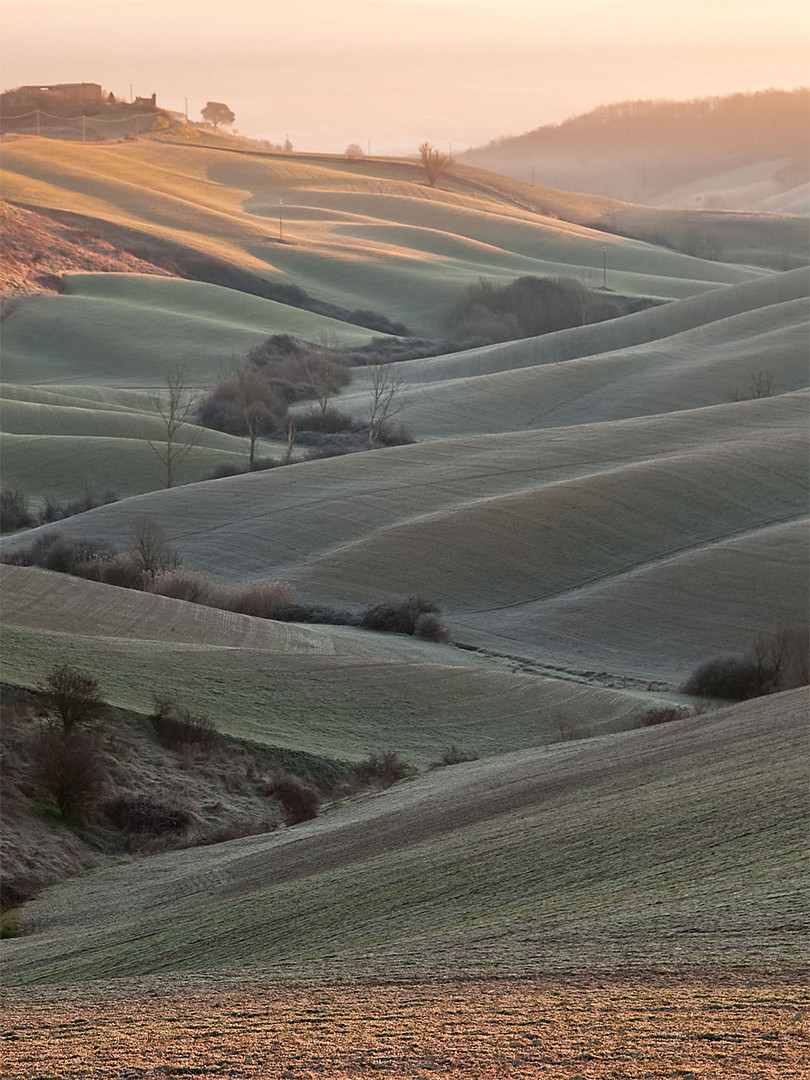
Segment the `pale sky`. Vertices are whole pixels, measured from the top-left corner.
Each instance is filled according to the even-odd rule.
[[[288,135],[298,150],[340,152],[352,141],[379,153],[413,153],[423,140],[458,150],[504,135],[519,134],[614,101],[658,97],[684,98],[774,87],[789,89],[810,82],[810,3],[800,0],[285,0],[0,0],[1,87],[64,81],[97,81],[120,96],[157,94],[159,104],[182,112],[186,96],[192,120],[208,100],[224,101],[235,111],[237,131],[281,143]]]

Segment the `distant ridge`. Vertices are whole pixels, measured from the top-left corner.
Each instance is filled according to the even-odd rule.
[[[505,137],[459,155],[460,161],[540,184],[602,194],[629,201],[661,203],[672,190],[702,178],[757,164],[768,165],[767,178],[772,181],[773,190],[759,195],[764,199],[795,188],[808,181],[808,154],[810,150],[810,90],[801,88],[793,90],[769,90],[687,100],[639,100],[614,103],[516,137]],[[718,191],[713,198],[704,194],[704,205],[711,210],[724,208],[723,196]]]

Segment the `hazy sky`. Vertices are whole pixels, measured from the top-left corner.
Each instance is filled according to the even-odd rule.
[[[791,89],[810,81],[810,5],[804,0],[284,0],[0,0],[2,88],[40,82],[93,81],[121,96],[157,93],[159,104],[182,111],[187,96],[192,120],[207,100],[225,101],[236,113],[236,128],[244,134],[281,141],[288,135],[297,149],[340,151],[351,141],[381,153],[412,153],[423,139],[458,150],[502,135],[521,133],[606,103],[634,98],[699,96],[774,87]]]

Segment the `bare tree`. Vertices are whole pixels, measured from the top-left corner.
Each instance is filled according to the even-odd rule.
[[[453,164],[453,158],[435,148],[428,142],[423,142],[419,148],[421,162],[425,170],[430,186],[435,187],[438,179],[449,172]]]
[[[180,441],[180,429],[189,422],[195,410],[197,395],[188,385],[185,367],[178,365],[169,369],[166,378],[166,393],[153,395],[152,400],[165,426],[166,440],[158,444],[149,441],[149,445],[166,469],[166,488],[171,488],[174,482],[176,467],[188,454],[199,438],[200,432],[198,428],[188,427]]]
[[[291,463],[297,433],[297,429],[294,420],[290,418],[287,425],[287,444],[283,462],[286,466]]]
[[[234,402],[244,422],[244,430],[249,440],[249,464],[252,469],[255,459],[255,449],[258,438],[274,426],[275,418],[274,408],[277,413],[280,404],[277,396],[268,383],[256,370],[243,365],[236,368],[234,372],[235,392]]]
[[[379,444],[382,431],[387,422],[400,412],[402,405],[399,395],[403,381],[390,363],[376,363],[372,369],[371,398],[369,404],[369,448],[373,449]]]
[[[178,568],[181,561],[178,552],[170,547],[166,536],[159,524],[151,515],[142,513],[137,515],[134,521],[131,533],[132,557],[135,564],[140,571],[155,574],[165,570]]]

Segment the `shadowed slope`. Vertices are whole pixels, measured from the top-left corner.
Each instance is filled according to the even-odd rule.
[[[296,977],[345,973],[379,976],[516,973],[590,966],[600,969],[796,966],[802,963],[800,871],[806,797],[804,693],[793,692],[659,728],[525,752],[434,772],[373,799],[340,808],[321,820],[276,834],[148,859],[85,875],[49,891],[24,909],[21,937],[5,943],[5,983],[59,982],[164,972],[223,972],[238,966],[251,972]]]

